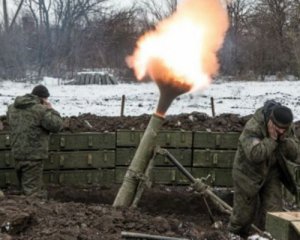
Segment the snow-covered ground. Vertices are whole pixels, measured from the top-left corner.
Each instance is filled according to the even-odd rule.
[[[173,102],[167,114],[172,114],[189,113],[194,111],[203,112],[211,115],[211,102],[210,98],[214,97],[216,115],[224,113],[235,113],[243,116],[253,113],[255,109],[263,105],[264,102],[269,99],[274,99],[286,105],[292,109],[296,120],[300,120],[300,81],[284,81],[250,82],[239,81],[231,82],[223,82],[219,81],[213,83],[205,90],[182,95]],[[150,114],[154,112],[158,101],[159,91],[154,83],[118,84],[120,85],[83,85],[85,86],[58,85],[56,81],[49,80],[44,82],[51,94],[50,100],[54,107],[64,116],[76,116],[85,113],[90,113],[102,116],[116,116],[120,115],[121,101],[122,94],[126,96],[125,109],[125,115],[140,115],[145,113]],[[16,96],[25,94],[30,92],[34,85],[22,83],[13,83],[9,81],[0,82],[0,115],[4,115],[8,104],[11,104]]]

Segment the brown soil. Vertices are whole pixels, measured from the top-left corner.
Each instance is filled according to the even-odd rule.
[[[191,192],[185,187],[155,187],[145,192],[140,202],[140,206],[136,209],[131,209],[113,208],[111,205],[118,190],[118,186],[88,189],[60,188],[49,188],[49,196],[51,200],[44,201],[36,198],[27,198],[7,192],[6,196],[0,201],[0,220],[1,230],[0,239],[10,239],[23,240],[27,239],[52,240],[88,240],[99,239],[112,240],[121,239],[121,231],[142,233],[165,236],[192,239],[196,240],[205,239],[210,240],[227,239],[226,234],[227,216],[221,214],[213,208],[212,209],[216,221],[222,220],[223,224],[218,230],[213,227],[202,199],[202,197]]]
[[[167,116],[161,129],[170,129],[174,130],[179,129],[191,131],[206,131],[229,132],[227,131],[236,132],[241,132],[246,122],[250,119],[252,115],[244,116],[240,116],[236,114],[224,114],[214,117],[209,117],[206,113],[194,112],[189,114],[169,115]],[[146,128],[151,116],[146,114],[138,116],[118,117],[97,116],[92,114],[84,114],[77,117],[64,117],[65,127],[63,131],[68,132],[112,132],[123,129],[134,130],[143,130]],[[8,130],[8,124],[5,116],[0,116],[0,130]],[[300,136],[300,121],[295,122],[297,136]]]
[[[190,114],[181,114],[179,115],[167,116],[164,123],[162,127],[164,129],[180,129],[192,131],[208,130],[209,129],[215,131],[233,131],[237,132],[241,131],[244,125],[249,118],[249,116],[245,117],[238,117],[238,115],[230,114],[225,114],[212,118],[207,115],[202,113],[195,112]],[[66,121],[69,121],[69,128],[65,129],[73,132],[84,131],[115,131],[118,129],[143,130],[146,128],[151,116],[152,115],[146,115],[126,117],[106,117],[98,116],[90,114],[85,114],[78,117],[72,117],[67,119]]]
[[[204,113],[194,112],[190,114],[171,115],[167,116],[163,125],[162,129],[173,129],[171,130],[180,129],[194,131],[206,130],[219,131],[229,131],[240,132],[247,121],[251,116],[240,117],[240,116],[233,114],[223,114],[214,118],[210,117]],[[116,117],[98,116],[91,114],[84,114],[77,117],[69,117],[65,118],[65,127],[64,131],[77,132],[86,132],[91,131],[102,132],[107,131],[111,132],[120,129],[141,130],[145,129],[150,119],[151,115],[147,115],[124,117]],[[2,119],[4,130],[8,130],[8,125],[5,116],[0,117],[0,122]]]

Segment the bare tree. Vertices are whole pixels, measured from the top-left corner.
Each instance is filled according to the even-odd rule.
[[[144,0],[141,2],[141,6],[139,14],[142,16],[141,21],[142,24],[144,29],[152,29],[155,25],[158,22],[168,17],[173,14],[176,10],[177,9],[178,1],[176,0],[163,0],[160,2],[153,0]]]
[[[146,11],[150,13],[152,18],[154,18],[154,21],[160,21],[169,16],[174,12],[176,11],[177,7],[177,0],[166,0],[162,2],[159,4],[157,1],[153,0],[148,0],[142,2],[143,7],[147,10]]]
[[[290,0],[260,0],[255,11],[257,12],[255,16],[257,20],[254,23],[256,31],[255,34],[259,37],[258,41],[261,46],[258,53],[261,57],[261,61],[259,64],[260,71],[264,74],[274,74],[279,71],[284,72],[289,71],[290,67],[289,60],[291,53],[291,49],[286,37],[286,31],[288,27],[288,23],[287,19]],[[272,50],[276,48],[276,51]]]
[[[75,46],[78,47],[77,42],[78,41],[74,35],[77,29],[84,28],[88,22],[99,9],[102,9],[101,4],[108,0],[30,0],[26,0],[26,6],[34,19],[38,28],[38,40],[39,44],[38,57],[38,75],[42,75],[44,71],[53,71],[54,68],[58,75],[61,68],[65,69],[68,65],[72,65],[74,62],[74,55],[76,50]]]
[[[3,13],[4,21],[5,31],[8,32],[14,25],[21,9],[23,5],[24,1],[25,0],[20,0],[16,11],[14,15],[13,16],[11,23],[9,23],[9,20],[7,8],[7,0],[3,0]]]
[[[5,31],[8,32],[9,25],[8,18],[7,5],[7,1],[5,0],[3,0],[3,11],[4,23]]]
[[[251,12],[251,8],[247,0],[237,0],[228,2],[227,8],[230,21],[230,26],[228,31],[226,37],[223,47],[220,54],[222,61],[222,71],[227,74],[240,74],[246,71],[246,65],[244,57],[245,52],[243,50],[243,43],[244,45],[246,40],[248,29],[248,23],[250,16]]]
[[[125,67],[125,57],[130,54],[133,50],[137,39],[139,35],[137,24],[137,12],[135,6],[128,9],[112,10],[103,15],[102,18],[92,23],[85,31],[88,36],[90,37],[86,37],[84,41],[86,46],[85,53],[88,57],[83,59],[88,59],[90,60],[85,62],[88,63],[95,67],[96,64],[108,67]],[[98,54],[94,54],[96,50]]]
[[[77,41],[71,41],[72,37],[74,40],[75,29],[82,28],[89,23],[89,19],[93,14],[97,13],[101,13],[101,9],[104,8],[100,6],[107,0],[55,0],[54,3],[55,24],[56,26],[55,38],[56,60],[61,65],[57,68],[63,67],[67,67],[75,64],[74,60],[74,56],[77,44]]]
[[[47,74],[54,76],[61,76],[67,72],[72,73],[85,68],[98,68],[105,67],[126,69],[125,57],[133,51],[137,40],[144,32],[154,28],[156,23],[171,15],[177,9],[177,0],[144,0],[127,9],[117,9],[113,6],[108,5],[111,0],[15,0],[16,10],[10,19],[7,12],[7,0],[2,0],[4,11],[0,32],[0,76],[8,78],[22,78],[33,72],[40,76]],[[252,71],[258,75],[274,74],[278,71],[300,75],[300,0],[236,0],[228,2],[228,11],[230,19],[230,26],[223,47],[220,52],[221,72],[225,74],[240,75]]]
[[[300,76],[300,1],[298,0],[292,0],[289,6],[289,17],[288,22],[290,23],[288,32],[288,36],[289,40],[291,43],[292,52],[294,57],[295,71],[299,78]]]
[[[24,1],[25,0],[20,0],[20,1],[19,3],[16,11],[10,25],[9,24],[9,29],[13,29],[12,28],[14,25],[21,9],[23,5]]]

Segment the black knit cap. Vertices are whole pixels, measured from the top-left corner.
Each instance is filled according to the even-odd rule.
[[[272,121],[277,127],[282,128],[288,128],[293,121],[293,115],[291,109],[287,107],[278,105],[280,106],[275,106],[272,112],[270,117]]]
[[[47,88],[43,85],[38,85],[34,87],[32,91],[32,94],[37,96],[41,98],[47,98],[51,95],[50,94]]]

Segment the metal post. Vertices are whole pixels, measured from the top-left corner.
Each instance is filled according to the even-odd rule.
[[[213,97],[209,98],[211,99],[211,105],[212,113],[212,117],[215,117],[215,112],[214,99]]]
[[[121,112],[120,116],[123,117],[124,115],[125,100],[125,95],[122,95],[121,104]]]

